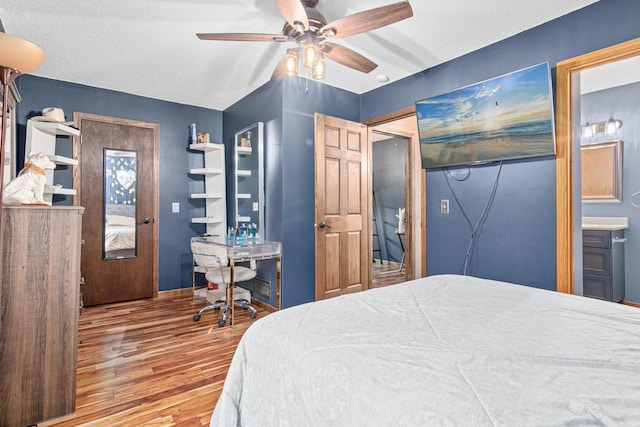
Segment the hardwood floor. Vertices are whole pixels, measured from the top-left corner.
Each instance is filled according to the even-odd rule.
[[[399,283],[405,281],[405,271],[403,268],[400,272],[400,264],[388,261],[384,261],[384,264],[380,264],[380,260],[372,263],[371,271],[372,283],[372,288],[381,287]]]
[[[231,359],[242,336],[251,323],[249,312],[238,309],[236,313],[236,326],[219,328],[216,323],[220,317],[220,311],[205,312],[199,322],[193,322],[193,315],[205,304],[201,299],[192,300],[191,289],[161,294],[160,298],[132,301],[84,308],[79,319],[80,342],[77,354],[76,409],[74,414],[40,423],[39,427],[56,426],[207,426],[223,385]],[[380,287],[404,281],[404,270],[400,273],[398,264],[385,262],[382,266],[379,262],[372,265],[373,287]],[[258,319],[268,315],[273,309],[260,304],[255,304]]]
[[[39,426],[207,426],[214,407],[220,394],[231,360],[240,339],[250,324],[249,311],[236,310],[236,326],[217,327],[220,311],[205,312],[199,322],[193,322],[193,316],[204,303],[201,299],[193,302],[190,289],[186,292],[172,292],[155,300],[149,299],[84,308],[79,318],[79,332],[82,341],[77,350],[76,412],[72,415],[40,423]],[[255,305],[258,319],[269,314],[268,308],[262,305]]]

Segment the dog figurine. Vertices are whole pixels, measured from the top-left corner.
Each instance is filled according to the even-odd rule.
[[[29,204],[42,205],[52,205],[49,203],[45,202],[43,198],[44,188],[46,181],[45,170],[53,170],[57,166],[42,152],[36,153],[31,151],[28,156],[28,161],[24,164],[24,168],[20,172],[17,177],[12,180],[4,187],[2,203],[9,205]]]

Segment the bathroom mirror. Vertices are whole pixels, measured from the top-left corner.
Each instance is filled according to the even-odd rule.
[[[113,259],[132,258],[137,256],[136,247],[136,195],[138,174],[137,169],[137,151],[110,149],[104,148],[104,172],[103,180],[104,184],[103,199],[103,259]]]
[[[235,161],[235,224],[238,228],[244,224],[248,225],[255,224],[260,235],[264,236],[263,228],[264,224],[264,158],[263,135],[263,122],[258,122],[235,133],[235,145],[234,149]]]
[[[622,140],[582,145],[581,148],[581,168],[582,202],[622,202]]]

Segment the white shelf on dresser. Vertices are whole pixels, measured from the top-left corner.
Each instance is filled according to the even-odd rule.
[[[61,123],[27,120],[27,128],[25,150],[25,157],[27,157],[31,151],[36,152],[44,152],[49,158],[53,162],[57,165],[63,165],[75,168],[78,164],[78,160],[76,159],[56,154],[56,147],[59,142],[71,144],[74,143],[72,137],[80,135],[80,131],[73,127]],[[55,183],[55,170],[45,170],[46,184],[44,191],[44,200],[51,204],[53,194],[72,196],[76,196],[76,190],[72,188],[52,187]]]

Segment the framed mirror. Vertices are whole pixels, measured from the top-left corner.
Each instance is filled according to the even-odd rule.
[[[582,202],[622,202],[622,140],[582,145],[581,148],[581,168]]]
[[[236,227],[255,225],[259,234],[263,236],[265,198],[264,193],[264,165],[263,122],[258,122],[235,133],[235,145],[234,149],[235,165],[234,171],[235,175],[235,223]]]
[[[103,178],[104,182],[103,195],[103,259],[119,259],[136,257],[137,251],[136,195],[138,176],[136,151],[104,148],[104,169]]]

